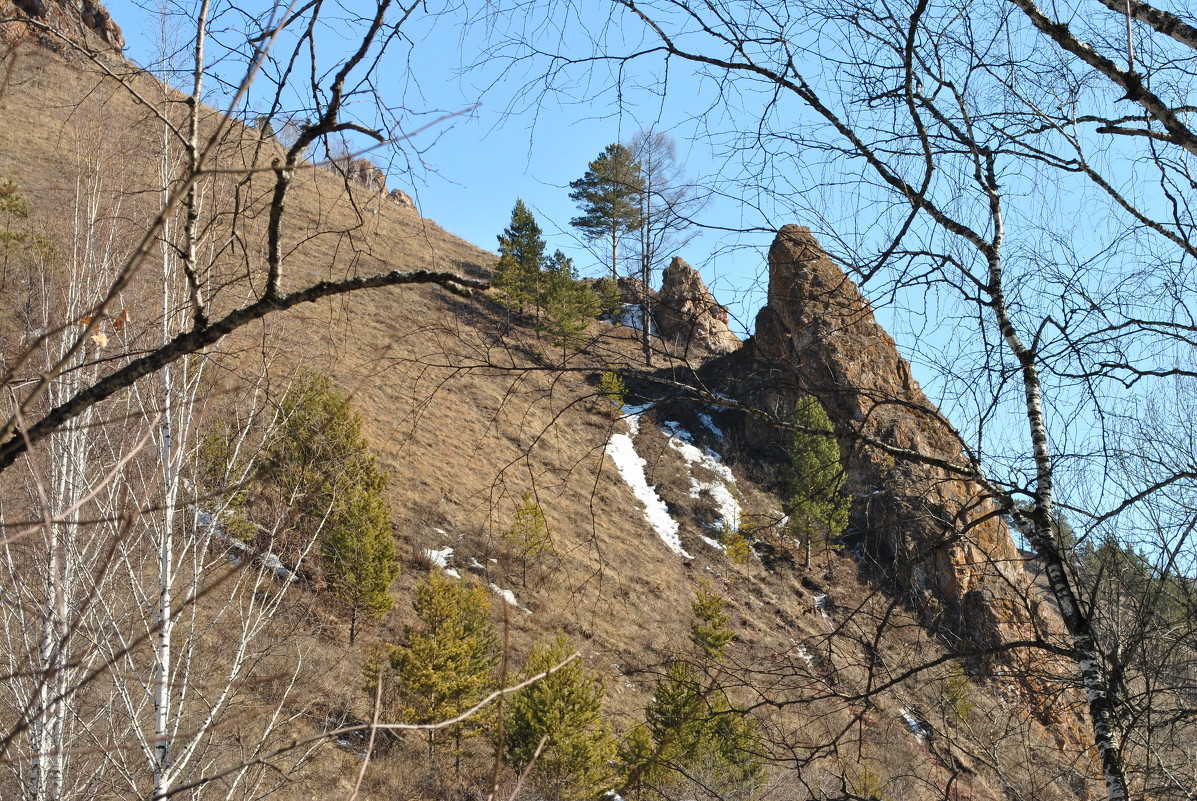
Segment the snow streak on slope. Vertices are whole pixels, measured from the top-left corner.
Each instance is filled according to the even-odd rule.
[[[664,424],[663,429],[669,436],[669,446],[678,452],[692,468],[696,465],[716,475],[719,479],[703,483],[690,474],[690,496],[696,499],[706,492],[715,503],[719,517],[713,527],[721,529],[726,525],[730,530],[736,530],[740,527],[742,509],[731,490],[735,483],[734,476],[729,468],[721,463],[721,457],[709,449],[701,450],[693,444],[693,437],[676,422],[669,421]]]
[[[648,484],[645,472],[646,462],[635,451],[633,440],[639,430],[639,418],[644,408],[627,406],[625,410],[629,429],[629,434],[613,434],[604,449],[614,463],[618,471],[635,496],[644,506],[645,518],[665,544],[676,553],[688,559],[693,557],[684,550],[678,534],[679,524],[670,516],[667,506],[657,493],[655,487]]]

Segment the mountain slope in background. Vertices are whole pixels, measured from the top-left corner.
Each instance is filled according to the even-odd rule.
[[[270,316],[222,342],[206,356],[208,412],[195,420],[197,433],[245,396],[250,380],[277,399],[304,368],[329,376],[350,398],[389,477],[388,495],[403,572],[393,588],[396,608],[349,647],[345,611],[310,587],[296,588],[286,604],[287,635],[304,660],[288,704],[290,736],[310,736],[345,721],[371,718],[361,671],[374,647],[402,639],[413,586],[430,570],[453,571],[487,586],[496,622],[505,625],[512,663],[562,629],[607,686],[606,714],[617,733],[633,728],[671,658],[690,652],[691,603],[698,587],[709,586],[725,599],[735,633],[728,662],[710,673],[757,723],[773,767],[753,798],[844,797],[877,780],[887,799],[1078,797],[1091,770],[1070,696],[1050,693],[1053,665],[977,659],[968,665],[967,710],[945,690],[955,675],[937,657],[966,640],[987,647],[1055,622],[1043,611],[1002,522],[992,514],[980,485],[869,447],[862,435],[948,463],[960,453],[959,441],[911,380],[908,368],[858,292],[804,230],[786,227],[773,248],[769,299],[752,341],[732,353],[725,336],[700,367],[686,360],[686,342],[658,342],[658,368],[642,371],[638,332],[595,320],[580,351],[563,350],[484,293],[471,299],[423,285],[363,291]],[[26,42],[8,53],[0,135],[0,179],[12,178],[31,205],[31,220],[55,242],[63,271],[92,269],[78,251],[87,232],[108,231],[99,263],[120,265],[161,197],[162,124],[119,83],[78,60]],[[288,209],[285,280],[288,286],[395,269],[447,269],[487,277],[496,256],[456,238],[378,187],[325,167],[301,169]],[[806,568],[782,519],[786,433],[752,411],[781,415],[806,392],[821,398],[838,430],[855,508],[846,551],[820,547]],[[272,173],[239,171],[268,165],[278,145],[239,125],[220,143],[219,164],[232,173],[211,185],[205,213],[214,267],[212,312],[234,308],[253,292],[262,267],[262,205]],[[358,740],[320,742],[277,786],[274,798],[347,798],[360,765]],[[131,322],[90,357],[97,370],[153,346],[162,315],[153,258],[122,297]],[[364,798],[433,792],[420,768],[424,743],[414,740],[374,758]],[[543,508],[555,551],[527,575],[502,538],[526,492]],[[489,779],[490,756],[484,742],[473,742],[456,785],[474,792]],[[178,99],[111,55],[110,68],[165,109]],[[758,549],[744,564],[732,560],[717,540],[724,526],[752,532]],[[630,387],[623,409],[597,389],[609,369],[624,375]],[[43,332],[5,327],[6,366]],[[291,664],[278,655],[245,685],[251,697]],[[92,36],[119,50],[117,27],[85,24]],[[234,200],[247,202],[245,219],[230,227],[225,211]],[[90,203],[109,227],[78,223]]]

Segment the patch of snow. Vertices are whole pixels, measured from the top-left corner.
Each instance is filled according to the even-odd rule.
[[[526,614],[532,614],[531,610],[520,606],[516,597],[512,591],[500,587],[493,582],[489,584],[490,589],[498,595],[508,604],[522,610]]]
[[[669,436],[669,446],[679,453],[690,466],[696,465],[715,474],[722,481],[701,482],[691,476],[690,497],[698,499],[704,491],[710,495],[718,510],[719,520],[716,526],[721,528],[725,525],[733,530],[738,529],[741,522],[742,508],[727,485],[735,485],[735,479],[731,470],[721,462],[721,457],[709,449],[701,450],[694,445],[692,435],[676,422],[668,421],[661,427]]]
[[[797,644],[797,656],[805,662],[808,666],[812,664],[814,660],[814,656],[808,652],[802,644]]]
[[[741,523],[742,508],[726,485],[720,482],[699,482],[691,476],[691,486],[690,495],[694,498],[699,498],[703,492],[709,493],[718,510],[719,520],[718,524],[721,529],[725,525],[733,531],[738,530]]]
[[[651,404],[638,405],[628,404],[623,405],[623,418],[627,424],[629,429],[628,436],[633,439],[639,434],[640,416],[649,409],[651,408]]]
[[[449,561],[453,554],[453,547],[446,547],[438,550],[432,549],[426,549],[424,553],[429,562],[436,567],[447,568],[449,564]]]
[[[485,571],[486,570],[485,566],[478,561],[475,557],[471,557],[468,569],[479,570]]]
[[[444,536],[449,536],[447,532],[443,529],[435,527],[432,530]]]
[[[248,544],[225,533],[222,529],[218,520],[214,519],[208,511],[198,510],[196,514],[196,521],[199,526],[204,528],[211,527],[212,535],[223,542],[232,549],[256,557],[268,569],[275,573],[277,577],[289,583],[295,583],[300,580],[298,575],[287,567],[276,554],[270,551],[257,551]],[[229,554],[229,561],[235,565],[240,563],[240,558]]]
[[[500,587],[493,582],[488,585],[493,591],[509,604],[513,606],[519,606],[518,601],[512,591]]]
[[[726,548],[719,542],[715,539],[703,535],[699,535],[702,541],[711,547],[719,550],[726,553]]]
[[[693,558],[682,546],[678,533],[679,525],[670,515],[667,507],[654,488],[648,484],[645,472],[646,461],[636,453],[633,440],[639,426],[639,412],[628,413],[629,434],[613,434],[604,449],[615,465],[618,472],[635,496],[644,506],[644,514],[647,521],[661,539],[671,550],[687,559]]]
[[[622,308],[614,315],[613,322],[638,331],[644,330],[644,320],[646,316],[642,304],[623,304]],[[652,337],[658,335],[655,323],[650,317],[649,322],[649,333]]]
[[[264,566],[273,571],[277,577],[290,583],[294,583],[299,581],[299,577],[284,565],[277,555],[268,551],[258,555],[262,558]]]
[[[693,437],[679,422],[673,421],[667,421],[662,424],[663,431],[670,437],[675,437],[685,443],[693,444]]]
[[[459,571],[453,568],[445,568],[443,572],[447,575],[455,579],[460,579],[461,577]]]
[[[709,414],[702,413],[698,413],[697,416],[700,422],[716,437],[721,440],[724,438],[724,434],[721,428],[717,425]]]
[[[670,436],[669,443],[670,447],[679,452],[686,461],[691,464],[696,464],[718,475],[724,482],[734,484],[735,480],[733,473],[727,466],[721,463],[721,457],[708,449],[704,451],[693,445],[693,436],[678,423],[669,421],[661,427]]]
[[[815,607],[823,619],[830,620],[830,618],[826,611],[826,594],[821,594],[814,597]]]
[[[925,741],[929,737],[930,732],[922,722],[916,717],[910,709],[906,707],[902,707],[899,712],[907,725],[919,740]]]

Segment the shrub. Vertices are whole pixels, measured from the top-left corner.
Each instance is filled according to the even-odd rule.
[[[612,401],[621,412],[624,408],[627,389],[624,380],[613,368],[609,368],[600,376],[599,385],[599,396]]]
[[[724,521],[718,536],[718,541],[732,562],[739,565],[746,565],[752,553],[752,548],[748,539],[741,530],[733,528]]]

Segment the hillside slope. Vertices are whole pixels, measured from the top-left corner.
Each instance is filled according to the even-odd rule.
[[[808,568],[782,523],[783,450],[767,444],[787,435],[745,414],[753,395],[724,399],[710,390],[734,355],[697,373],[661,345],[661,368],[643,372],[636,332],[595,320],[585,348],[565,352],[483,292],[469,299],[432,286],[403,286],[355,292],[264,317],[204,352],[195,413],[184,430],[197,441],[225,418],[258,403],[266,416],[304,369],[327,375],[348,395],[390,479],[387,490],[403,572],[393,588],[395,609],[349,647],[345,610],[310,586],[295,587],[276,605],[269,653],[236,680],[245,697],[230,720],[282,709],[278,738],[314,735],[341,722],[371,718],[362,668],[378,643],[401,641],[414,586],[430,570],[451,569],[488,587],[495,621],[506,626],[512,663],[562,629],[607,687],[606,716],[617,733],[633,729],[670,659],[689,654],[694,592],[707,585],[725,599],[736,634],[725,663],[708,666],[708,675],[757,726],[771,769],[746,798],[858,797],[874,791],[889,799],[1083,797],[1091,767],[1067,707],[1066,693],[1030,707],[1026,689],[1009,680],[1010,663],[974,661],[965,675],[941,661],[946,634],[859,550],[820,547]],[[162,196],[160,173],[174,170],[178,150],[162,148],[163,126],[117,82],[46,50],[26,47],[9,56],[0,132],[0,179],[13,178],[31,211],[18,225],[38,230],[54,245],[38,273],[5,274],[3,355],[17,382],[37,374],[18,360],[43,335],[69,337],[130,256]],[[396,269],[444,269],[475,277],[487,277],[495,256],[440,229],[434,222],[327,167],[300,169],[286,212],[283,282],[288,287]],[[218,144],[218,163],[230,172],[205,183],[202,211],[209,311],[213,319],[247,301],[263,281],[265,212],[278,145],[235,125]],[[91,344],[71,374],[86,382],[153,347],[184,304],[162,311],[168,249],[155,252],[120,294],[126,322]],[[280,760],[281,779],[256,779],[255,792],[281,798],[348,796],[359,767],[360,740],[320,741],[301,759]],[[450,760],[422,767],[424,743],[416,737],[373,759],[363,797],[448,793],[432,773],[450,773]],[[526,492],[543,508],[555,550],[526,575],[502,538]],[[123,430],[155,436],[163,409],[148,395],[117,395],[86,424],[108,444]],[[81,737],[71,769],[74,792],[130,797],[146,790],[144,777],[87,783],[96,750],[136,741],[113,725],[111,739]],[[480,738],[470,744],[452,786],[478,793],[490,779],[490,751]],[[85,729],[107,725],[98,693],[120,694],[121,669],[114,669],[71,694],[87,706]],[[755,555],[738,564],[717,544],[721,522],[758,539]],[[9,474],[7,524],[31,518],[36,505],[29,485]],[[18,797],[32,757],[9,742],[4,797]],[[632,386],[623,410],[597,390],[600,375],[613,368]],[[231,722],[199,765],[220,766],[238,754]],[[140,74],[126,79],[175,115],[178,98]],[[940,565],[938,603],[962,602],[971,585],[954,596],[946,588],[966,557]],[[221,664],[219,643],[235,630],[225,621],[195,639]],[[20,731],[20,696],[7,697],[6,731]],[[979,622],[968,610],[948,610],[954,634]],[[850,491],[860,499],[877,491],[856,474]],[[36,284],[60,281],[72,290],[42,295]],[[99,586],[109,567],[99,564],[86,573]],[[99,443],[88,465],[109,468]],[[989,535],[1008,556],[1005,529]],[[72,652],[91,659],[87,643],[72,642]],[[851,545],[870,536],[858,522]],[[221,119],[205,109],[208,130]]]

